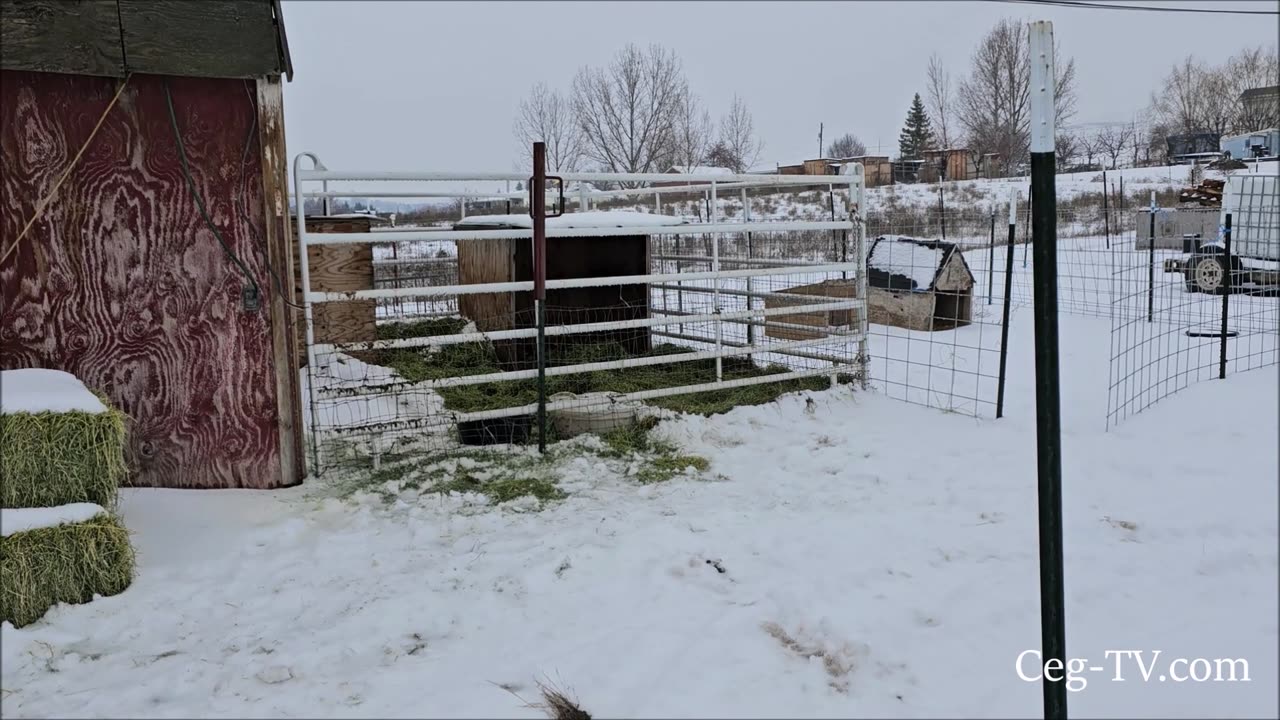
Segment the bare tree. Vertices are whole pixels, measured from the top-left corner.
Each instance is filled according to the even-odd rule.
[[[1123,124],[1108,125],[1098,132],[1097,139],[1100,148],[1111,160],[1111,169],[1117,169],[1118,158],[1129,145],[1133,135],[1131,126]]]
[[[957,94],[956,116],[966,135],[970,151],[978,154],[999,153],[1007,172],[1023,160],[1028,152],[1030,136],[1030,65],[1028,32],[1022,23],[1014,19],[1002,19],[981,40],[971,59],[969,75],[960,82]],[[1075,68],[1073,59],[1066,58],[1055,48],[1057,79],[1055,90],[1055,112],[1057,124],[1061,125],[1075,113]]]
[[[950,148],[954,139],[953,132],[955,126],[954,115],[955,94],[950,73],[945,68],[939,56],[935,53],[930,57],[927,72],[926,101],[935,132],[942,148]]]
[[[752,168],[758,160],[763,148],[763,142],[756,137],[752,115],[743,101],[735,94],[729,111],[721,121],[719,141],[728,152],[729,167],[736,173],[742,173]]]
[[[1204,115],[1204,106],[1208,101],[1207,93],[1206,68],[1190,55],[1174,66],[1164,80],[1161,88],[1151,96],[1152,113],[1176,132],[1192,132],[1203,129],[1201,125]]]
[[[708,111],[703,108],[697,96],[690,92],[686,91],[679,107],[676,122],[674,138],[674,158],[676,164],[689,168],[703,163],[711,144],[714,128]]]
[[[1078,143],[1080,148],[1079,152],[1085,155],[1087,165],[1092,166],[1094,157],[1100,155],[1103,151],[1099,131],[1092,132],[1082,132],[1079,136]]]
[[[867,154],[867,149],[865,145],[861,140],[851,133],[847,133],[832,142],[828,148],[826,155],[832,158],[843,158],[860,157]]]
[[[1059,130],[1055,136],[1055,156],[1059,171],[1064,170],[1072,165],[1079,146],[1078,141],[1078,137],[1073,133],[1067,130]]]
[[[1280,57],[1275,46],[1268,50],[1261,47],[1243,50],[1228,61],[1225,76],[1228,80],[1226,89],[1229,94],[1234,113],[1234,132],[1241,133],[1280,126],[1280,106],[1276,102],[1248,104],[1242,102],[1242,93],[1248,89],[1280,85]]]
[[[715,167],[728,168],[733,166],[735,162],[733,154],[726,144],[722,140],[717,140],[710,148],[707,153],[704,162],[708,165]]]
[[[572,172],[578,169],[582,156],[581,133],[570,101],[557,91],[551,89],[544,83],[538,83],[533,88],[528,98],[521,101],[518,115],[514,124],[514,134],[521,147],[520,155],[525,161],[524,167],[532,167],[532,144],[540,141],[546,143],[546,154],[547,170],[551,172]]]
[[[1135,119],[1130,126],[1130,147],[1132,151],[1132,158],[1131,167],[1135,167],[1139,166],[1141,152],[1143,148],[1147,148],[1149,154],[1149,146],[1146,134],[1146,127],[1139,124]]]
[[[1150,163],[1162,164],[1166,162],[1168,149],[1167,142],[1168,137],[1172,134],[1168,126],[1159,122],[1149,125],[1146,131],[1145,160]]]
[[[1273,105],[1243,103],[1241,95],[1246,89],[1280,84],[1280,61],[1275,48],[1246,48],[1219,67],[1208,66],[1190,55],[1173,66],[1160,87],[1151,97],[1151,111],[1155,119],[1175,133],[1212,132],[1223,134],[1234,132],[1247,132],[1280,124],[1280,111]]]
[[[673,164],[677,122],[688,88],[680,61],[674,53],[654,44],[644,50],[633,44],[628,44],[615,57],[607,68],[581,68],[573,80],[573,108],[583,135],[584,155],[607,171],[631,173],[658,172]]]

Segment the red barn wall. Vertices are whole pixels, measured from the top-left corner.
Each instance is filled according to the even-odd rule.
[[[42,367],[69,371],[106,396],[129,417],[127,455],[134,485],[193,488],[265,488],[296,484],[301,478],[301,462],[282,462],[282,406],[272,341],[276,283],[268,276],[262,152],[254,81],[134,75],[80,161],[14,253],[0,265],[0,368]],[[112,78],[0,70],[0,149],[2,153],[0,248],[8,248],[87,138],[119,86]],[[252,273],[263,293],[258,311],[242,308],[242,276],[204,223],[183,179],[162,83],[168,79],[195,183],[223,237]],[[280,375],[296,381],[294,367]]]

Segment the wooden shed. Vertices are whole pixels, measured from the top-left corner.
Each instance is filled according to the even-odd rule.
[[[279,4],[268,0],[204,0],[198,3],[151,0],[5,0],[0,17],[0,98],[3,204],[0,226],[0,368],[64,369],[103,394],[129,417],[127,455],[132,485],[191,488],[273,488],[299,483],[304,476],[297,364],[286,301],[293,293],[281,76],[292,74]]]
[[[637,234],[622,236],[556,237],[547,238],[547,280],[638,275],[650,273],[649,235],[640,229],[683,224],[680,218],[636,212],[583,212],[547,219],[547,228],[575,228],[638,227]],[[545,323],[550,326],[649,318],[649,288],[647,283],[547,290]],[[532,240],[475,239],[458,241],[459,282],[463,284],[533,281]],[[480,332],[535,327],[532,292],[466,294],[459,297],[460,315],[474,322]],[[651,349],[650,333],[642,327],[621,330],[570,335],[548,340],[548,352],[553,356],[570,344],[617,342],[630,354],[643,354]],[[526,215],[473,216],[454,225],[459,230],[531,228],[532,220]],[[515,367],[528,367],[537,362],[532,340],[514,340],[495,343],[501,359]]]
[[[958,180],[968,180],[977,178],[978,172],[977,162],[973,154],[967,148],[947,148],[949,149],[929,150],[923,153],[924,162],[921,168],[921,178],[923,182],[935,182],[941,180],[949,181]]]
[[[969,324],[972,320],[972,309],[974,278],[961,252],[954,243],[891,235],[875,238],[869,250],[867,264],[868,302],[868,322],[923,331],[945,330]]]
[[[841,168],[850,164],[861,164],[864,169],[864,177],[865,187],[870,188],[894,184],[893,166],[888,155],[867,155],[840,159],[833,163]]]

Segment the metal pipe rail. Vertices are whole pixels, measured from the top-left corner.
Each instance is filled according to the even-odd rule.
[[[862,308],[862,300],[841,300],[837,301],[775,308],[760,308],[716,314],[687,313],[679,319],[665,318],[649,318],[546,327],[546,336],[558,336],[635,328],[643,328],[702,322],[725,321],[755,317]],[[318,352],[338,352],[365,351],[422,347],[433,348],[449,345],[536,337],[536,328],[514,329],[345,343],[323,344],[317,346]],[[654,310],[666,314],[674,314],[676,311]]]
[[[740,174],[711,175],[704,173],[642,173],[576,172],[559,174],[564,181],[615,183],[642,182],[696,182],[721,185],[732,183],[742,183],[756,185],[847,185],[856,176],[846,175],[774,175]],[[301,182],[314,181],[427,182],[442,181],[454,182],[475,181],[528,181],[529,175],[523,172],[457,172],[341,171],[314,169],[298,169],[294,176]],[[647,188],[634,188],[641,191]]]
[[[804,273],[814,274],[856,271],[858,266],[853,263],[834,263],[820,266],[805,266],[802,271],[794,267],[765,268],[725,271],[712,271],[548,280],[546,289],[562,289],[674,282],[678,281],[723,278],[741,278]],[[523,292],[533,290],[533,281],[517,281],[496,283],[477,283],[406,288],[395,288],[334,292],[307,292],[302,296],[310,303],[339,302],[363,299],[418,297],[430,297],[490,293]]]
[[[614,396],[617,402],[636,402],[665,397],[779,382],[833,374],[833,368],[817,368],[746,378],[633,392]],[[537,409],[536,402],[527,405],[473,412],[443,411],[450,421],[458,423],[482,420],[498,419],[533,414]],[[338,435],[358,434],[374,431],[391,431],[420,429],[427,425],[429,419],[421,418],[336,428],[332,431]],[[575,400],[549,401],[546,406],[548,412],[580,407],[581,401]]]
[[[676,225],[631,225],[616,227],[547,227],[547,238],[602,237],[645,235],[693,235],[754,232],[758,233],[781,232],[846,230],[853,229],[850,221],[766,221],[762,222],[711,223]],[[392,230],[375,233],[328,233],[320,234],[306,233],[308,246],[348,244],[380,244],[416,242],[512,239],[517,240],[532,238],[532,228],[479,230],[415,230]]]
[[[535,379],[539,370],[531,369],[423,380],[417,382],[401,381],[340,388],[319,388],[319,396],[324,397],[354,397],[378,394],[395,388],[434,389],[484,384],[496,382]],[[727,350],[680,353],[603,361],[566,366],[548,367],[545,371],[547,376],[569,375],[583,373],[697,361],[762,352],[761,346]],[[839,342],[830,338],[818,338],[806,340],[778,343],[772,346],[780,350],[795,349]]]

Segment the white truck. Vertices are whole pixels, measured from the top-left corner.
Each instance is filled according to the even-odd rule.
[[[1263,294],[1280,291],[1280,175],[1242,174],[1229,175],[1225,186],[1217,236],[1201,242],[1193,253],[1178,259],[1165,260],[1165,272],[1183,273],[1186,291],[1216,294],[1226,293],[1229,270],[1231,291]],[[1228,214],[1231,218],[1230,255],[1226,251],[1224,231]]]

